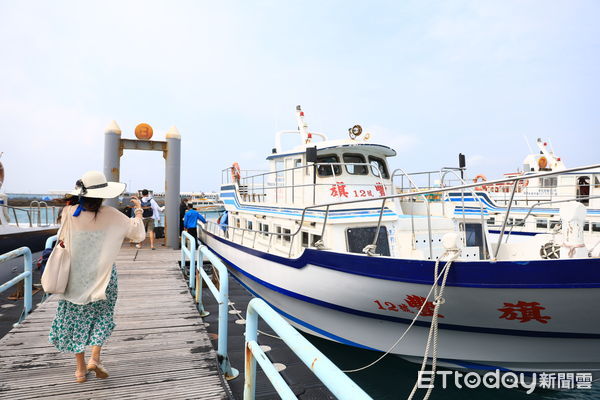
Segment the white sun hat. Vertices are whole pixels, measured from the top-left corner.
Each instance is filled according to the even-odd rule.
[[[75,190],[71,191],[69,194],[76,196],[82,196],[92,198],[103,198],[105,199],[117,197],[125,191],[126,184],[117,182],[107,182],[105,175],[101,172],[97,171],[88,171],[77,181]]]

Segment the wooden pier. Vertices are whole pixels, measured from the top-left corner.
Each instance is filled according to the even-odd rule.
[[[117,327],[103,349],[102,360],[110,375],[109,379],[101,380],[90,374],[86,383],[76,383],[74,378],[75,364],[73,354],[59,353],[48,341],[48,333],[58,302],[52,297],[40,305],[23,323],[0,340],[0,398],[13,400],[41,398],[64,399],[153,399],[233,399],[229,386],[220,373],[214,351],[203,323],[194,305],[178,266],[180,252],[159,247],[153,252],[147,247],[140,250],[126,246],[122,249],[117,260],[119,289],[115,316]]]

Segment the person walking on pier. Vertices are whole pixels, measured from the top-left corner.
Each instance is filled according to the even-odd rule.
[[[115,261],[124,239],[129,238],[137,242],[145,238],[141,201],[134,196],[131,200],[134,206],[135,218],[129,218],[114,208],[102,205],[102,200],[119,196],[125,190],[125,184],[114,182],[107,182],[105,177],[101,172],[89,171],[76,184],[76,188],[71,194],[78,197],[77,205],[66,206],[63,210],[61,223],[66,225],[63,233],[70,257],[70,272],[67,286],[64,294],[56,294],[60,298],[49,336],[49,340],[60,352],[75,353],[76,365],[75,377],[77,382],[86,382],[88,371],[94,371],[97,378],[108,378],[108,373],[101,363],[100,356],[103,344],[111,334],[115,326],[113,317],[118,285]],[[92,354],[86,366],[85,358],[85,346],[92,346]]]
[[[149,192],[147,189],[143,189],[142,192],[141,205],[143,209],[143,214],[144,226],[149,236],[151,249],[155,251],[154,242],[155,238],[154,227],[157,226],[160,219],[160,212],[164,210],[164,207],[160,207],[153,197],[149,196]],[[143,240],[135,246],[141,249]]]
[[[206,224],[206,220],[198,211],[193,208],[193,204],[189,203],[188,205],[188,209],[184,216],[183,221],[184,226],[187,232],[195,239],[197,244],[198,237],[197,232],[197,224],[199,220]]]

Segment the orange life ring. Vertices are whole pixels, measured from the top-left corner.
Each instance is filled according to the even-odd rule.
[[[235,161],[232,165],[231,170],[232,178],[234,181],[235,182],[239,182],[241,177],[241,170],[239,164],[236,162]]]
[[[548,162],[546,158],[546,157],[543,156],[538,159],[538,165],[539,169],[543,169],[547,167]]]
[[[481,182],[487,181],[486,175],[480,174],[473,179],[474,184],[475,183],[479,182],[477,181],[483,181]],[[475,190],[481,190],[485,191],[487,188],[486,184],[481,186],[475,187]]]

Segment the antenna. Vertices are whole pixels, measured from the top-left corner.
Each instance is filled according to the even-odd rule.
[[[531,147],[526,135],[523,135],[523,137],[525,141],[530,153],[532,154],[534,153]]]

